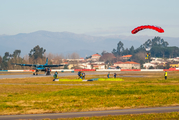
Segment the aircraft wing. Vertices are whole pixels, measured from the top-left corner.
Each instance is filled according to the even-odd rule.
[[[14,65],[27,66],[31,67],[32,66],[36,67],[36,65],[30,64],[23,64],[11,63]]]

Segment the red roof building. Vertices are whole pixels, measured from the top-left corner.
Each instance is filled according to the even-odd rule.
[[[126,55],[121,57],[124,59],[129,59],[133,56],[131,55]]]
[[[93,54],[91,58],[92,61],[99,61],[99,58],[102,56],[98,54]]]

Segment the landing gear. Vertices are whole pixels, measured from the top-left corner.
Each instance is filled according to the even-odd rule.
[[[38,73],[33,73],[33,75],[38,75]]]
[[[33,72],[33,75],[38,75],[38,70],[36,70],[34,74]]]

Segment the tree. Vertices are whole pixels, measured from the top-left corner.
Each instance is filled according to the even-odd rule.
[[[114,49],[113,48],[112,52],[116,57],[117,52],[117,51],[118,50]]]
[[[116,57],[111,53],[104,53],[106,54],[102,54],[104,55],[100,57],[100,61],[105,61],[103,62],[111,64],[116,61]]]
[[[79,54],[74,52],[74,53],[71,54],[71,59],[79,59],[80,58]]]
[[[131,46],[130,50],[129,48],[129,53],[132,55],[134,55],[134,49],[135,51],[134,46]]]
[[[140,63],[142,61],[140,60],[145,61],[145,58],[146,54],[144,50],[143,52],[139,52],[134,55],[133,55],[131,59],[136,62]]]
[[[152,42],[149,38],[143,45],[143,48],[147,49],[145,48],[151,48],[152,46]]]
[[[9,55],[9,52],[5,52],[4,57],[7,57],[5,58],[9,57],[10,53]]]
[[[92,57],[93,56],[90,56],[86,57],[86,59],[88,59]]]
[[[123,55],[128,55],[129,53],[129,51],[127,47],[123,52]]]
[[[44,54],[46,50],[42,48],[38,47],[40,46],[38,45],[36,46],[32,49],[31,50],[29,54],[29,57],[32,58],[36,59],[37,60],[39,58],[44,58],[43,54]]]
[[[9,55],[9,52],[5,52],[4,57],[3,55],[1,67],[3,69],[7,69],[8,68],[8,64],[9,58],[8,59]]]
[[[0,71],[2,68],[1,66],[2,62],[2,57],[0,55]]]
[[[148,39],[142,46],[144,47],[142,48],[146,48],[159,47],[167,47],[169,45],[168,42],[165,41],[159,37],[154,37],[152,40]]]
[[[19,57],[21,52],[21,50],[16,50],[14,51],[12,56],[15,57]]]
[[[101,54],[102,55],[106,54],[104,53],[109,53],[104,50],[103,51]]]
[[[168,42],[165,41],[159,37],[154,37],[152,40],[152,48],[154,46],[167,47],[169,45]]]
[[[123,44],[120,40],[119,43],[117,45],[117,53],[120,55],[122,55],[122,51],[124,50]]]

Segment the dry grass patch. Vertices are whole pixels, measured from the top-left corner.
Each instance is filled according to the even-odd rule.
[[[179,80],[179,75],[174,76],[179,72],[173,73],[172,72],[168,75],[172,74],[173,76],[167,80],[164,80],[163,75],[158,75],[157,77],[147,78],[149,77],[141,78],[121,78],[125,81],[105,81],[83,82],[66,81],[52,82],[52,77],[34,78],[28,78],[1,80],[0,83],[16,83],[29,84],[27,85],[0,85],[0,97],[1,95],[0,104],[0,115],[9,114],[28,114],[33,113],[56,112],[71,112],[80,111],[105,110],[114,109],[135,108],[142,107],[165,106],[179,105],[179,86],[178,88]],[[70,80],[74,79],[72,75],[67,77],[62,77]],[[66,84],[68,85],[44,85],[46,84]],[[85,84],[93,84],[93,86],[85,86]],[[99,76],[93,75],[93,78],[97,78]],[[68,84],[74,84],[74,86],[69,86]],[[103,79],[107,75],[102,75]],[[75,84],[80,84],[80,86],[76,86]],[[91,78],[91,75],[86,77]]]

